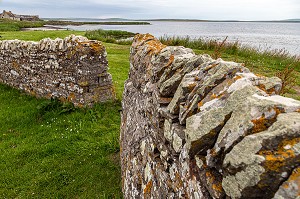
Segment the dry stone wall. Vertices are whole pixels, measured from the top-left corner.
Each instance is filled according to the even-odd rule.
[[[63,101],[69,101],[73,103],[77,106],[87,105],[91,105],[96,102],[102,102],[114,98],[111,75],[107,72],[108,66],[105,47],[98,41],[91,41],[84,37],[72,35],[63,39],[58,38],[54,40],[48,39],[44,39],[38,42],[11,40],[0,41],[0,82],[25,91],[31,94],[39,97],[58,98]]]
[[[241,64],[220,60],[213,60],[209,55],[195,55],[192,50],[182,47],[168,47],[162,44],[150,34],[135,36],[131,49],[129,77],[125,84],[122,104],[123,108],[120,140],[123,189],[125,198],[193,198],[197,199],[222,198],[300,198],[300,102],[295,100],[283,97],[278,95],[281,88],[281,81],[277,78],[268,78],[253,74]]]

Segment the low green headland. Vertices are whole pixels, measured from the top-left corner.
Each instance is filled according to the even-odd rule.
[[[56,21],[52,20],[46,21],[41,20],[39,21],[19,21],[4,19],[0,19],[0,31],[19,31],[24,28],[35,28],[42,27],[46,25],[57,26],[62,26],[73,25],[77,26],[90,24],[91,25],[152,25],[148,22],[128,21],[119,22],[115,21],[109,22],[94,22],[96,21],[90,22],[83,22],[63,21]]]
[[[55,100],[37,99],[4,85],[0,85],[0,154],[1,158],[0,165],[0,198],[121,198],[121,174],[119,162],[119,138],[121,101],[124,83],[128,76],[129,64],[130,41],[118,41],[133,34],[128,33],[99,31],[92,32],[70,31],[32,31],[28,32],[14,31],[6,32],[0,31],[1,40],[16,39],[37,41],[46,37],[54,38],[59,37],[63,38],[69,34],[85,35],[91,39],[100,39],[110,43],[104,43],[108,54],[109,72],[112,74],[118,100],[96,105],[92,108],[75,108],[69,104],[63,104]],[[278,75],[286,78],[287,88],[285,95],[300,99],[298,87],[288,88],[294,84],[300,86],[300,66],[299,58],[289,56],[284,51],[259,53],[253,49],[243,48],[238,44],[230,44],[226,42],[194,40],[179,38],[166,38],[161,38],[163,43],[170,45],[181,45],[192,48],[198,53],[206,53],[216,58],[221,57],[226,60],[242,62],[253,71],[262,75],[271,76]]]
[[[45,21],[45,25],[73,25],[78,26],[87,24],[96,25],[152,25],[148,22],[144,22],[132,21],[117,21],[99,22],[94,22],[96,21],[90,22],[83,22],[65,21],[60,21],[48,20],[50,21]]]

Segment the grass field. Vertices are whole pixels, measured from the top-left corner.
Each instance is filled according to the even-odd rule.
[[[105,43],[107,49],[110,71],[113,77],[117,93],[117,101],[97,105],[91,109],[76,109],[69,105],[64,105],[56,101],[35,98],[3,85],[0,85],[0,152],[1,156],[0,167],[0,198],[118,198],[122,198],[119,158],[119,138],[121,99],[124,82],[128,75],[129,63],[129,46],[123,46]],[[38,40],[45,37],[57,38],[57,36],[64,37],[70,34],[81,35],[85,32],[57,31],[35,31],[33,32],[1,32],[2,39],[11,39]]]
[[[121,178],[119,160],[119,137],[121,101],[124,82],[127,78],[129,67],[129,45],[123,45],[104,43],[108,53],[109,71],[112,75],[117,95],[116,101],[96,105],[90,109],[76,109],[68,104],[62,104],[54,100],[37,99],[4,85],[0,85],[0,187],[0,198],[121,198]],[[242,61],[256,73],[270,76],[275,74],[278,70],[284,68],[284,60],[273,61],[270,57],[249,57],[222,51],[222,58],[234,61]],[[34,31],[30,32],[0,32],[1,39],[39,40],[46,37],[54,38],[58,37],[62,38],[70,34],[82,35],[86,32],[74,31]],[[214,55],[215,49],[195,49],[195,53],[206,53]],[[295,98],[299,98],[299,93],[290,90],[289,95]],[[297,83],[299,81],[299,72],[296,68]]]

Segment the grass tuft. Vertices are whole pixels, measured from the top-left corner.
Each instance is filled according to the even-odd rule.
[[[126,45],[130,45],[132,42],[132,40],[127,40],[127,39],[132,37],[136,34],[134,33],[125,31],[115,30],[104,30],[101,29],[97,30],[87,31],[85,34],[86,37],[92,40],[98,40],[109,43],[121,44]]]

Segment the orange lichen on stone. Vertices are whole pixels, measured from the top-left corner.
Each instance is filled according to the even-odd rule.
[[[219,63],[216,63],[212,64],[208,66],[203,70],[206,71],[207,71],[219,65]]]
[[[266,125],[265,125],[267,122],[266,118],[263,116],[257,119],[253,120],[250,121],[254,124],[254,127],[252,129],[252,134],[255,133],[261,132],[267,129]]]
[[[150,194],[151,192],[151,191],[153,184],[152,180],[150,180],[147,184],[144,190],[144,195]]]
[[[203,101],[200,101],[198,104],[198,109],[201,109],[199,108],[203,106]]]
[[[167,67],[171,66],[175,58],[174,55],[171,55],[168,62],[165,67]]]
[[[275,94],[276,90],[275,92],[275,88],[266,89],[265,85],[261,84],[257,85],[257,87],[261,90],[262,90],[266,93],[270,95],[273,94]]]
[[[216,99],[217,97],[217,95],[213,93],[212,93],[210,97],[212,99]]]
[[[253,134],[261,132],[268,129],[270,123],[274,123],[276,121],[277,117],[281,112],[282,114],[282,110],[281,110],[276,107],[272,108],[274,109],[276,113],[273,118],[267,119],[266,120],[264,113],[260,118],[252,120],[251,121],[254,125],[254,126],[251,131],[251,134]],[[271,111],[271,110],[272,109],[268,110]]]
[[[300,109],[297,110],[295,111],[300,113]]]
[[[102,44],[98,42],[91,42],[90,44],[90,48],[96,53],[99,54],[103,51],[103,47],[104,48]]]
[[[295,145],[295,144],[300,142],[300,138],[293,138],[295,139],[287,140],[283,140],[276,151],[273,150],[261,151],[257,154],[264,156],[265,158],[265,162],[264,164],[268,170],[280,172],[280,168],[284,167],[289,159],[292,159],[296,157],[295,152],[292,150],[290,148]],[[286,146],[289,146],[287,149]],[[300,163],[300,160],[297,161]]]
[[[196,81],[200,81],[200,79],[197,75],[194,79]]]
[[[237,80],[242,78],[242,76],[236,75],[233,79],[234,81],[238,81]]]
[[[192,92],[194,88],[195,88],[197,84],[195,83],[191,83],[193,84],[189,84],[188,87],[189,92]]]
[[[287,181],[285,181],[282,185],[284,189],[288,189],[291,187],[289,185],[293,184],[293,187],[293,188],[291,186],[292,190],[294,188],[294,189],[296,188],[297,190],[297,196],[300,196],[300,167],[299,167],[295,169],[294,170]],[[294,186],[295,185],[297,185],[297,188],[295,187]]]
[[[137,34],[134,39],[138,41],[139,42],[143,42],[153,39],[155,39],[155,37],[150,34],[146,33],[148,34]]]
[[[154,55],[152,54],[156,55],[160,53],[162,49],[163,49],[167,46],[165,45],[164,45],[157,40],[151,40],[147,42],[147,53],[151,55]]]
[[[260,74],[254,74],[258,77],[264,78],[266,77]]]
[[[223,191],[222,182],[217,180],[215,176],[214,176],[212,172],[208,171],[207,170],[205,174],[209,187],[210,185],[212,189],[218,193],[224,192]]]
[[[297,180],[298,182],[298,187],[300,188],[300,183],[299,185],[300,181],[300,167],[299,167],[295,169],[289,179],[290,180],[294,181]],[[300,189],[298,190],[300,191]]]
[[[220,192],[224,191],[223,190],[222,184],[220,183],[216,183],[218,184],[213,184],[212,187],[215,191]]]

